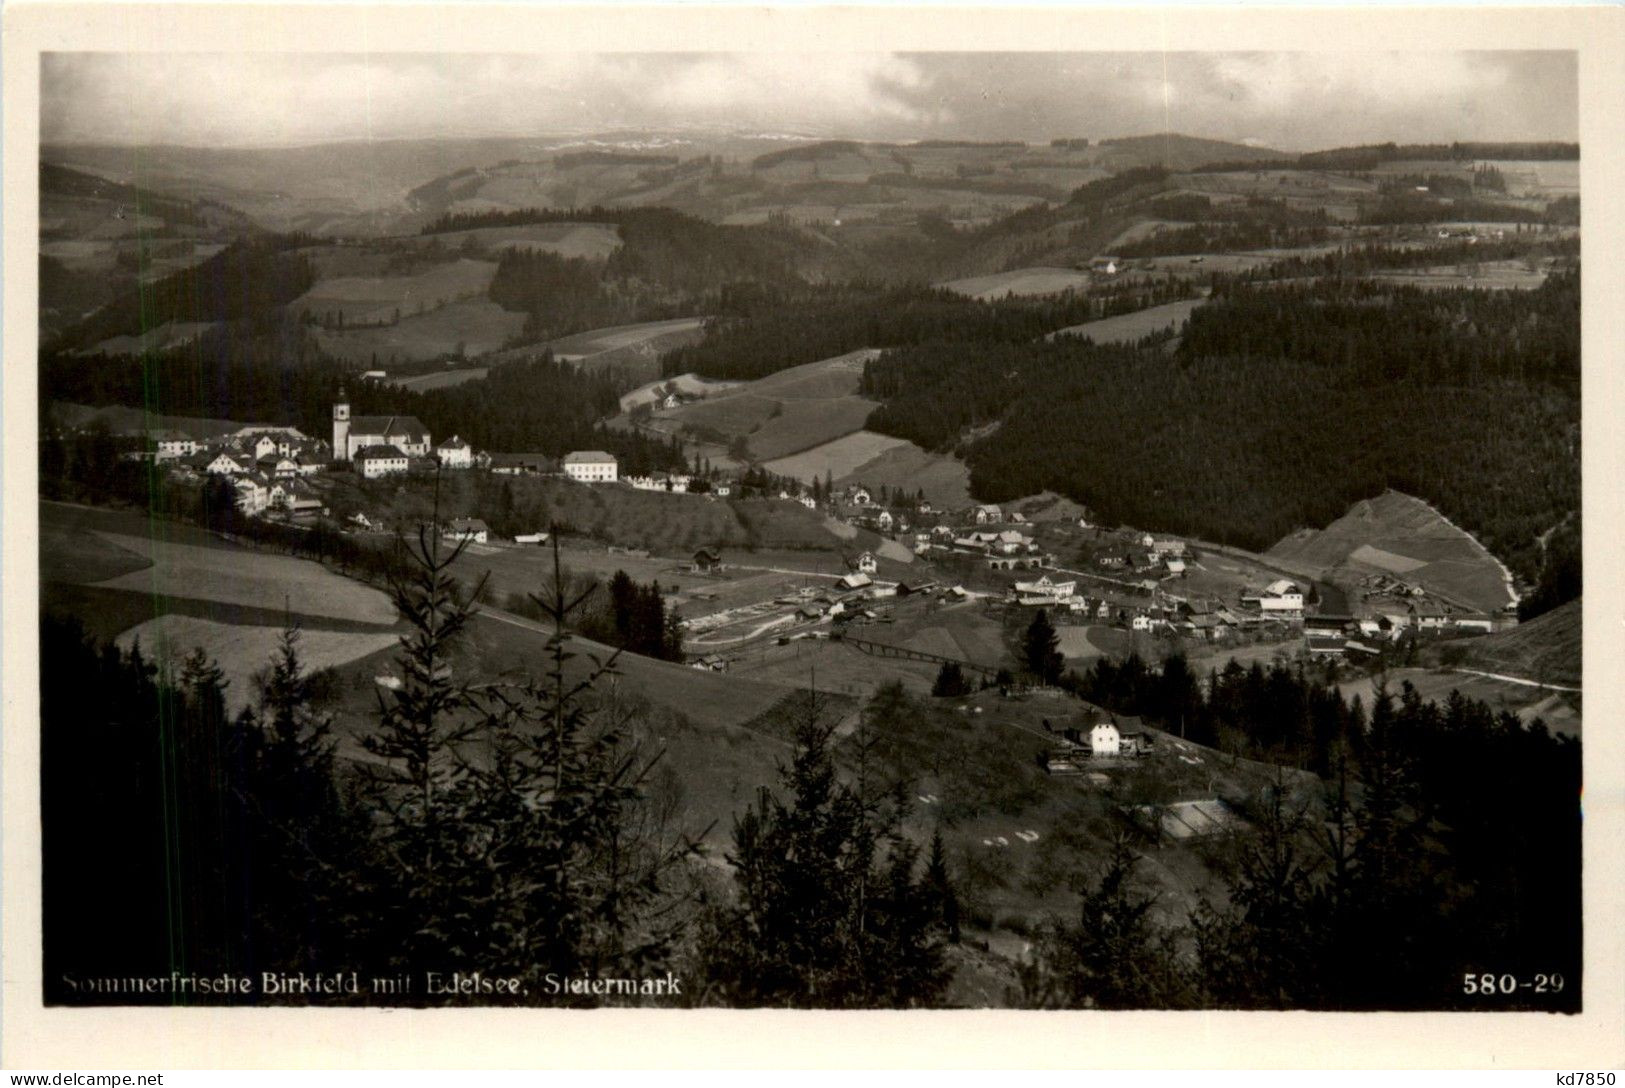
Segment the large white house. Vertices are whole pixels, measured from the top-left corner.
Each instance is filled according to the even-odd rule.
[[[429,457],[432,447],[429,430],[413,416],[351,416],[347,398],[342,391],[333,409],[333,458],[338,461],[353,461],[360,452],[368,447],[393,446],[407,456]]]
[[[1090,743],[1092,755],[1098,757],[1107,757],[1120,755],[1121,739],[1117,726],[1110,722],[1099,722],[1090,730]]]
[[[365,447],[356,452],[353,459],[357,469],[364,478],[373,479],[388,475],[408,472],[410,460],[405,452],[392,445],[383,444]]]
[[[1299,586],[1287,579],[1280,579],[1267,586],[1259,599],[1260,610],[1266,615],[1282,618],[1301,618],[1304,605],[1303,591]]]
[[[563,471],[568,478],[585,483],[616,482],[618,475],[618,463],[615,457],[607,452],[595,450],[591,451],[573,451],[565,455],[562,462]]]
[[[1076,581],[1055,582],[1047,574],[1041,576],[1038,580],[1029,582],[1017,581],[1013,584],[1013,591],[1018,597],[1033,598],[1045,598],[1055,600],[1063,600],[1073,596],[1076,589]]]
[[[436,454],[440,461],[446,468],[459,469],[471,468],[473,461],[473,449],[469,443],[456,435],[436,446]]]

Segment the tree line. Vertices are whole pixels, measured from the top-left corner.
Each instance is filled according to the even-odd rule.
[[[774,287],[743,284],[720,292],[716,312],[721,315],[708,324],[705,338],[697,344],[677,348],[662,356],[662,368],[667,375],[693,371],[713,377],[747,380],[762,377],[780,370],[866,348],[888,348],[935,343],[947,339],[977,345],[1032,341],[1063,327],[1192,295],[1194,288],[1182,283],[1115,285],[1100,291],[1072,291],[1053,296],[975,300],[941,288],[854,283]]]
[[[1117,712],[1142,715],[1164,729],[1228,752],[1313,771],[1314,778],[1295,788],[1284,775],[1264,795],[1233,800],[1256,830],[1228,860],[1228,906],[1204,900],[1190,916],[1185,936],[1195,953],[1195,981],[1151,964],[1129,987],[1128,996],[1171,1000],[1184,991],[1200,1005],[1331,1008],[1483,1008],[1464,978],[1484,971],[1564,975],[1562,992],[1534,999],[1532,1007],[1577,1011],[1581,956],[1580,745],[1454,691],[1443,703],[1425,702],[1408,682],[1393,692],[1379,675],[1370,703],[1286,665],[1243,667],[1234,661],[1200,681],[1177,656],[1157,672],[1132,657],[1120,664],[1104,659],[1069,681],[1083,697]],[[1132,858],[1115,858],[1101,889],[1100,913],[1136,916]],[[1132,962],[1136,943],[1154,955],[1160,944],[1142,909],[1132,940],[1105,942],[1113,959]]]
[[[932,449],[962,449],[977,497],[997,501],[1049,489],[1083,502],[1109,522],[1176,531],[1260,551],[1299,527],[1329,524],[1353,502],[1392,487],[1430,500],[1531,581],[1539,575],[1538,537],[1578,508],[1578,274],[1552,275],[1544,287],[1532,292],[1428,291],[1389,285],[1336,282],[1227,288],[1191,314],[1175,351],[1062,340],[1048,343],[975,345],[936,342],[890,352],[867,365],[863,390],[884,401],[866,425]]]

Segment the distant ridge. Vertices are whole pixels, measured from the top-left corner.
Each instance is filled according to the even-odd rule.
[[[1172,133],[1162,133],[1143,136],[1122,137],[1100,140],[1099,147],[1133,156],[1134,163],[1124,165],[1163,166],[1174,171],[1186,171],[1217,163],[1239,163],[1280,162],[1295,159],[1294,155],[1274,149]]]

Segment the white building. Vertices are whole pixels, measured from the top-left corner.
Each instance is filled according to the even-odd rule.
[[[1116,725],[1109,722],[1099,722],[1090,730],[1090,742],[1092,755],[1096,757],[1110,757],[1119,755],[1121,750],[1121,737]]]
[[[863,574],[872,575],[876,573],[878,568],[877,560],[874,554],[866,551],[860,554],[854,562],[854,569]]]
[[[255,515],[264,511],[270,503],[270,493],[269,482],[255,474],[243,474],[234,478],[232,482],[236,492],[238,508],[245,514]]]
[[[1304,600],[1303,589],[1287,579],[1281,579],[1269,584],[1259,599],[1260,609],[1267,616],[1279,618],[1301,618],[1303,612]]]
[[[154,439],[154,460],[161,462],[192,456],[202,448],[198,442],[182,431],[165,431],[157,434]]]
[[[618,463],[614,455],[601,451],[573,451],[565,455],[562,462],[563,471],[568,478],[583,483],[615,483],[618,477]]]
[[[1020,597],[1043,597],[1058,600],[1074,597],[1077,581],[1056,582],[1047,575],[1042,575],[1038,580],[1029,582],[1016,581],[1013,585],[1014,592]]]
[[[408,472],[410,461],[405,452],[395,446],[386,444],[366,447],[356,452],[353,459],[358,471],[365,479],[374,479],[388,475]]]
[[[473,461],[473,450],[470,444],[454,435],[453,437],[438,445],[435,452],[440,462],[445,468],[462,469],[471,468]]]
[[[248,466],[242,462],[247,459],[237,457],[223,451],[209,461],[203,470],[209,474],[224,475],[239,475],[248,471]]]
[[[469,541],[484,544],[489,540],[489,528],[483,520],[478,518],[458,518],[453,520],[442,534],[444,538],[456,541]]]

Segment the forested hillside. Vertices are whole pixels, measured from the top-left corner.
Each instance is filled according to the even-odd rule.
[[[286,304],[309,289],[315,278],[310,260],[292,250],[299,239],[276,237],[236,242],[201,263],[126,292],[66,332],[56,347],[62,350],[89,347],[109,337],[139,333],[169,322],[212,322],[235,321],[257,326],[275,318]]]
[[[695,372],[708,377],[751,380],[794,366],[862,349],[948,343],[985,345],[1032,342],[1059,328],[1195,295],[1194,287],[1175,281],[1156,284],[1123,285],[1086,293],[1072,292],[1051,296],[983,301],[924,286],[886,288],[865,283],[810,285],[777,289],[742,286],[719,295],[718,317],[702,342],[667,353],[662,364],[668,374]]]
[[[886,401],[867,426],[935,449],[954,446],[968,429],[999,423],[991,434],[966,446],[977,496],[995,501],[1051,489],[1090,505],[1103,520],[1178,531],[1260,550],[1299,526],[1327,524],[1352,502],[1390,487],[1424,496],[1528,578],[1540,568],[1536,539],[1579,506],[1578,273],[1558,275],[1537,292],[1432,291],[1339,281],[1233,289],[1194,312],[1175,353],[1068,342],[987,346],[936,342],[889,353],[868,365],[863,391]]]

